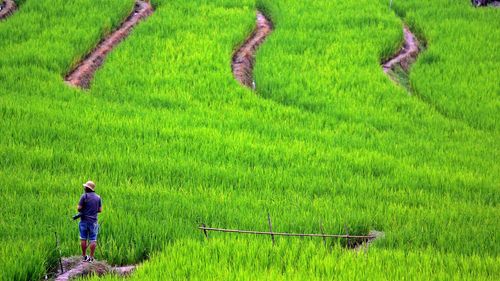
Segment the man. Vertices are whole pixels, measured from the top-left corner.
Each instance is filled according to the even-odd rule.
[[[102,212],[102,205],[100,196],[95,193],[95,182],[89,181],[82,185],[85,191],[85,193],[81,197],[78,204],[78,211],[81,215],[81,219],[79,225],[80,238],[81,242],[82,256],[84,262],[93,262],[97,240],[99,226],[98,225],[98,213]],[[87,241],[90,241],[90,256],[87,256]]]

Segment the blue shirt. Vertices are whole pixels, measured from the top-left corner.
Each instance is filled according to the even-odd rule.
[[[80,213],[82,214],[81,219],[82,222],[86,222],[95,223],[98,221],[98,212],[102,205],[100,196],[98,195],[94,192],[89,192],[82,195],[79,202],[79,206],[81,206]]]

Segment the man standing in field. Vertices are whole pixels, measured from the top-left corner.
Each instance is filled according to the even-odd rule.
[[[78,204],[78,210],[81,220],[79,224],[79,228],[83,261],[86,262],[93,262],[96,247],[98,231],[99,227],[98,222],[98,213],[102,212],[102,205],[100,196],[95,193],[95,182],[89,181],[82,185],[85,191],[85,193],[81,197]],[[90,241],[90,256],[87,256],[87,241]]]

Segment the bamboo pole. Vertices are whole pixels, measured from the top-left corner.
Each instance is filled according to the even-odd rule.
[[[345,232],[346,230],[346,235],[349,236],[349,232],[348,228],[346,224],[344,224]],[[351,244],[349,239],[347,242],[349,248],[351,248]]]
[[[59,255],[58,257],[61,273],[61,274],[64,273],[64,270],[61,257],[61,250],[59,246],[59,241],[58,236],[56,231],[55,233],[56,246],[56,250],[57,250]]]
[[[322,235],[324,235],[324,230],[322,222],[320,222],[320,230]],[[323,236],[322,239],[323,237],[323,242],[325,247],[327,246],[326,237]]]
[[[251,234],[258,235],[269,235],[284,236],[307,237],[318,237],[333,238],[356,239],[373,239],[377,237],[373,235],[358,235],[336,234],[315,234],[293,233],[276,232],[258,231],[244,230],[230,229],[216,228],[200,226],[199,229],[205,231],[213,231],[231,233]]]
[[[198,229],[202,229],[204,233],[207,240],[209,239],[208,233],[206,229],[206,225],[204,224],[201,225],[203,226]]]
[[[272,224],[270,215],[268,212],[268,222],[272,240],[273,246],[275,245],[275,241],[274,236],[272,229]]]

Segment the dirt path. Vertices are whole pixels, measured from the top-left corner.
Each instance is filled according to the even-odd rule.
[[[410,66],[416,59],[419,53],[419,45],[418,41],[415,36],[406,25],[403,29],[404,35],[405,40],[403,46],[399,52],[393,57],[382,64],[383,69],[386,74],[395,69],[395,67],[399,66],[406,72],[408,72]]]
[[[255,84],[253,78],[253,70],[255,59],[255,54],[257,49],[265,40],[272,31],[273,27],[272,23],[262,12],[258,11],[256,18],[256,28],[241,46],[237,49],[232,58],[232,71],[235,78],[243,85],[250,88],[255,89]]]
[[[103,63],[107,54],[130,33],[131,29],[141,20],[149,16],[153,13],[153,9],[150,3],[141,0],[137,0],[133,11],[121,25],[121,26],[100,42],[94,50],[73,70],[65,77],[65,81],[72,86],[88,89],[95,72]]]
[[[17,7],[14,1],[12,0],[4,0],[2,1],[0,0],[0,20],[4,19],[10,15],[15,11]]]
[[[64,273],[58,272],[55,278],[55,281],[67,281],[77,277],[82,277],[91,275],[95,275],[100,276],[108,274],[115,274],[121,276],[128,276],[136,269],[136,265],[129,266],[117,267],[113,267],[109,266],[106,262],[100,262],[102,261],[92,263],[82,262],[80,257],[72,257],[68,258],[64,258],[62,262],[63,264]]]
[[[396,83],[407,90],[410,96],[413,92],[409,78],[409,72],[411,64],[416,60],[418,55],[420,51],[420,47],[419,42],[416,37],[407,26],[403,26],[404,42],[402,48],[393,57],[382,63],[381,67],[386,75],[390,78]]]
[[[77,265],[70,269],[69,268],[65,269],[65,272],[59,275],[54,279],[57,281],[65,281],[78,276],[82,276],[85,268],[85,264],[83,262],[79,262],[81,263],[75,264]]]

